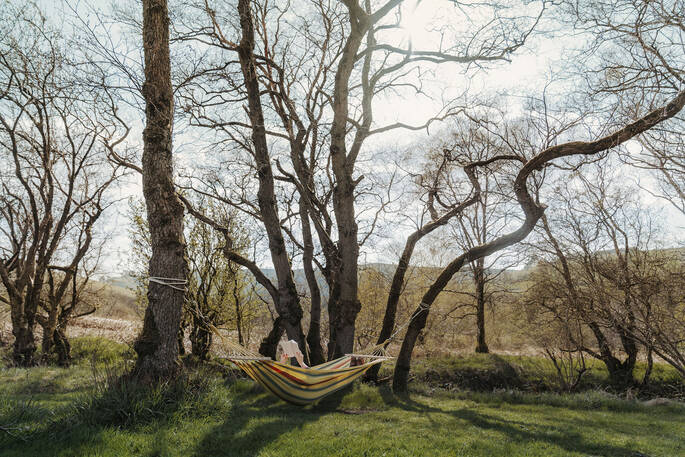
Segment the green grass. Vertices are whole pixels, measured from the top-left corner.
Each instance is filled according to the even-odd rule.
[[[430,386],[439,386],[446,389],[465,389],[477,391],[490,391],[500,389],[514,389],[532,392],[542,392],[558,390],[559,385],[555,369],[551,361],[541,357],[519,356],[491,354],[470,354],[466,356],[445,357],[417,360],[412,364],[412,372],[415,380]],[[646,397],[665,396],[685,399],[685,386],[679,373],[672,367],[666,364],[656,363],[653,367],[649,387],[640,391],[636,390],[634,394]],[[586,362],[588,370],[583,376],[578,390],[610,389],[608,382],[608,373],[605,365],[596,359],[588,358]],[[634,372],[634,377],[637,383],[643,379],[647,363],[637,362]]]
[[[359,384],[307,408],[290,406],[266,394],[250,380],[220,377],[216,370],[196,369],[168,385],[153,390],[114,382],[116,371],[104,363],[94,368],[83,362],[69,369],[40,367],[29,369],[0,369],[0,426],[11,424],[14,437],[0,431],[0,456],[30,456],[366,456],[672,456],[685,455],[685,406],[681,403],[651,406],[594,389],[577,394],[527,393],[508,389],[486,392],[444,389],[426,382],[415,382],[416,389],[408,396],[394,396],[388,387]],[[490,355],[440,360],[417,365],[415,376],[420,379],[428,369],[452,375],[462,369],[511,371]],[[524,378],[539,361],[515,358],[504,358]],[[94,360],[89,351],[107,343],[90,343],[81,360]]]

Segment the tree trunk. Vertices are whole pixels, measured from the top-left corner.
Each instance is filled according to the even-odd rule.
[[[33,328],[24,322],[13,324],[12,332],[15,338],[15,341],[13,347],[13,361],[16,366],[27,367],[35,365],[35,356],[36,346],[35,344]]]
[[[201,360],[207,360],[212,341],[212,334],[200,321],[196,321],[192,329],[190,336],[192,354],[199,358]]]
[[[300,200],[300,213],[303,236],[304,251],[303,252],[303,266],[310,293],[311,302],[310,311],[310,323],[307,335],[307,342],[309,349],[310,362],[313,366],[325,362],[320,336],[321,302],[321,294],[313,266],[313,256],[314,248],[310,223],[309,216],[304,203]]]
[[[238,336],[238,341],[239,345],[244,346],[243,325],[243,319],[241,305],[240,307],[241,302],[239,294],[239,282],[238,271],[231,269],[233,277],[233,287],[232,292],[233,296],[236,315],[236,325]]]
[[[54,340],[54,349],[57,355],[58,360],[57,361],[58,365],[62,367],[67,367],[71,365],[70,343],[67,338],[65,333],[66,329],[57,328],[54,333],[53,342]]]
[[[282,318],[279,316],[274,320],[272,328],[268,335],[264,338],[260,345],[259,352],[261,355],[275,359],[277,350],[278,344],[283,334],[284,330],[282,324]]]
[[[356,318],[361,308],[361,304],[358,298],[358,267],[359,243],[357,238],[358,228],[355,218],[354,203],[354,185],[350,176],[346,175],[341,181],[337,182],[334,191],[334,205],[338,227],[339,239],[338,243],[340,256],[339,283],[339,294],[336,300],[329,304],[330,327],[331,333],[330,337],[329,358],[336,358],[353,351]]]
[[[486,342],[485,333],[485,282],[484,259],[482,258],[476,261],[474,273],[474,279],[476,287],[476,300],[477,340],[477,344],[475,350],[476,353],[489,353],[489,349]]]
[[[179,330],[178,337],[178,346],[179,354],[180,356],[184,356],[186,354],[184,342],[185,334],[185,328],[183,323],[182,323]]]
[[[606,366],[609,376],[609,383],[618,388],[623,388],[628,386],[633,383],[633,371],[637,357],[637,346],[629,346],[624,348],[628,357],[623,362],[613,355],[613,352],[606,337],[602,331],[600,326],[595,322],[589,322],[588,326],[591,330],[598,344],[599,352],[598,357]]]
[[[144,146],[142,163],[143,175],[143,193],[145,198],[150,232],[152,253],[149,264],[149,277],[171,278],[175,280],[186,280],[188,270],[183,232],[183,207],[175,192],[173,177],[172,148],[173,98],[170,70],[169,35],[169,20],[166,0],[143,0],[143,44],[145,56],[145,80],[143,91],[146,103],[146,126],[143,133]],[[147,298],[149,303],[145,313],[143,328],[134,346],[138,356],[133,374],[140,381],[148,383],[172,379],[180,369],[178,337],[185,294],[184,290],[149,281]]]
[[[284,239],[282,234],[274,190],[274,180],[266,137],[265,125],[260,96],[261,95],[254,53],[255,42],[250,0],[239,0],[238,7],[242,37],[238,49],[238,53],[247,94],[248,110],[252,131],[253,150],[259,184],[257,195],[261,215],[267,234],[271,256],[278,282],[278,297],[274,304],[280,317],[282,317],[282,325],[290,339],[294,339],[303,350],[307,344],[301,324],[302,312]]]
[[[465,167],[464,169],[474,187],[475,193],[456,207],[449,211],[439,218],[433,218],[433,220],[413,233],[408,237],[397,267],[395,271],[389,292],[381,331],[378,339],[377,344],[389,344],[388,339],[392,336],[395,326],[397,308],[413,252],[418,241],[438,228],[444,226],[455,216],[460,213],[466,208],[476,203],[479,198],[480,190],[472,167]],[[374,365],[367,373],[365,377],[367,381],[377,381],[380,365]]]
[[[359,253],[358,226],[356,221],[354,204],[356,183],[353,177],[356,154],[348,154],[346,143],[349,112],[349,81],[357,58],[357,54],[370,24],[367,16],[351,22],[351,28],[340,59],[335,77],[333,101],[333,119],[331,127],[331,138],[330,153],[332,169],[335,176],[335,185],[333,191],[333,203],[338,233],[338,258],[337,275],[339,292],[335,300],[329,301],[329,314],[330,338],[328,355],[329,359],[338,357],[353,351],[356,316],[362,307],[358,299],[358,259]],[[366,130],[357,134],[359,141],[367,134]]]
[[[647,348],[647,365],[641,384],[643,386],[647,386],[649,383],[651,375],[653,368],[653,350],[651,346]]]
[[[389,292],[381,331],[378,339],[377,344],[385,344],[392,334],[395,326],[397,308],[404,283],[404,279],[409,266],[409,261],[419,237],[419,232],[416,232],[408,238],[403,252],[399,260],[398,266],[395,271]],[[370,368],[365,376],[365,380],[375,382],[378,380],[378,374],[381,366],[378,364]]]

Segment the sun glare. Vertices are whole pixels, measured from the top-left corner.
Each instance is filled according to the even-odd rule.
[[[429,0],[417,0],[419,1],[409,3],[407,8],[402,11],[402,17],[399,25],[405,34],[405,38],[413,44],[417,44],[430,39],[430,34],[429,27],[435,15],[435,7],[437,2]]]

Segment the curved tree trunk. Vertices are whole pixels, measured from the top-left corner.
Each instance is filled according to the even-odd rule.
[[[143,188],[150,231],[152,253],[149,264],[149,276],[186,280],[188,271],[183,230],[183,205],[175,194],[172,157],[173,96],[170,72],[169,34],[169,20],[166,0],[143,0],[143,42],[145,57],[145,82],[142,90],[146,101],[146,126],[143,133],[144,146],[142,163]],[[172,379],[180,369],[178,338],[185,292],[150,280],[147,297],[149,303],[145,313],[143,328],[134,346],[138,357],[133,373],[137,380],[148,383]]]
[[[413,318],[408,328],[395,368],[393,383],[393,390],[403,393],[407,388],[412,353],[419,333],[425,326],[430,307],[436,298],[456,272],[460,270],[465,261],[473,261],[520,242],[530,234],[539,220],[543,217],[545,207],[540,205],[531,195],[527,186],[527,180],[535,170],[540,170],[555,159],[577,155],[590,156],[617,146],[679,113],[685,105],[685,91],[681,91],[677,96],[663,107],[656,109],[639,119],[619,130],[592,142],[576,141],[552,146],[540,152],[525,163],[518,172],[514,181],[514,191],[517,201],[525,216],[525,220],[517,230],[501,236],[485,244],[473,247],[454,259],[442,272],[424,295],[422,302],[413,314]]]
[[[274,303],[288,337],[296,341],[301,348],[305,348],[306,342],[301,323],[302,313],[289,259],[281,229],[274,189],[274,180],[267,141],[263,112],[260,97],[260,90],[254,53],[255,39],[250,0],[238,0],[238,7],[242,35],[238,51],[239,58],[247,94],[248,110],[252,131],[253,151],[259,184],[257,195],[261,215],[267,234],[271,256],[278,282],[278,298]]]

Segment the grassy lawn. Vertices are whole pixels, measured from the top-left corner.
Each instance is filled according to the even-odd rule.
[[[334,395],[311,407],[293,407],[269,396],[248,380],[224,379],[214,372],[203,372],[186,381],[187,391],[140,393],[102,387],[89,364],[83,363],[69,369],[39,367],[27,370],[10,368],[0,370],[0,425],[13,424],[14,438],[0,431],[0,456],[315,456],[322,455],[353,456],[676,456],[685,455],[685,406],[676,403],[648,406],[638,400],[627,400],[595,390],[577,394],[524,393],[508,390],[492,392],[451,391],[420,383],[414,393],[405,397],[394,396],[387,387],[373,387],[357,383],[354,388]],[[430,369],[455,369],[445,360]],[[478,365],[487,363],[479,359],[471,363]]]

